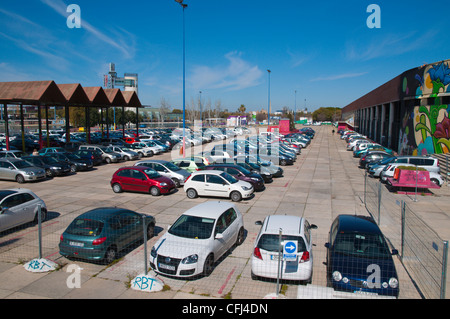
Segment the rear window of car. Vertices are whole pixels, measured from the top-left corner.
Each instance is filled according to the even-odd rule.
[[[100,235],[104,226],[104,223],[100,221],[91,219],[81,218],[77,218],[71,223],[66,231],[68,234],[75,235],[85,236],[90,237],[94,237]]]
[[[277,234],[263,234],[259,239],[257,247],[261,249],[263,249],[270,252],[277,252],[281,249],[279,243],[279,235]],[[299,236],[283,235],[282,236],[282,241],[295,241],[295,239],[298,243],[298,247],[297,252],[301,252],[306,251],[306,246],[303,238]]]

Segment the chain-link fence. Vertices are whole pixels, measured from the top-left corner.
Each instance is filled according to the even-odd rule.
[[[394,193],[391,193],[379,180],[369,177],[366,173],[364,199],[366,208],[378,224],[393,247],[399,250],[402,263],[413,281],[422,297],[428,299],[434,299],[445,298],[446,284],[448,242],[440,238],[438,234],[423,221],[406,202],[396,198]]]

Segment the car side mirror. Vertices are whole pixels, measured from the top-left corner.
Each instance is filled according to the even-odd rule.
[[[323,245],[327,248],[330,248],[330,244],[328,242]]]
[[[319,227],[317,225],[313,224],[311,224],[309,228],[312,229],[316,229]]]
[[[393,249],[391,254],[394,255],[398,255],[398,253],[399,253],[397,249]]]
[[[221,233],[217,233],[215,236],[215,239],[223,239],[224,238],[222,234]]]
[[[262,221],[257,221],[256,220],[255,225],[262,226],[263,225]]]

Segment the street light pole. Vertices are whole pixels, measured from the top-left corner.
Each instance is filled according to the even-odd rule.
[[[186,135],[185,130],[186,132],[186,121],[185,100],[185,16],[184,11],[187,6],[188,5],[183,3],[183,0],[174,0],[182,6],[183,12],[183,147],[182,145],[183,151],[183,158],[185,157]]]
[[[270,110],[271,106],[270,93],[270,77],[271,71],[270,69],[266,70],[268,71],[268,130],[269,132],[270,122]]]

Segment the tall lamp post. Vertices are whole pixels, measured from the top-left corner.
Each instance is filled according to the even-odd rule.
[[[270,103],[271,105],[270,96],[270,77],[271,71],[270,69],[266,70],[268,71],[268,129],[269,131],[270,123],[270,110],[271,106]]]
[[[185,156],[185,149],[186,143],[185,145],[186,137],[185,131],[186,129],[186,125],[185,98],[185,17],[184,13],[186,6],[188,5],[183,3],[184,0],[174,0],[182,6],[183,12],[183,147],[182,145],[183,151],[183,159]]]

